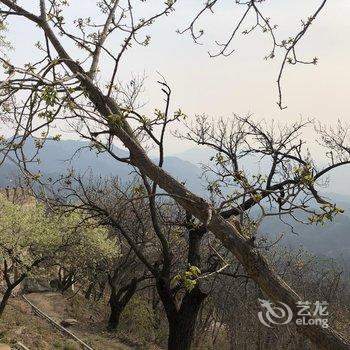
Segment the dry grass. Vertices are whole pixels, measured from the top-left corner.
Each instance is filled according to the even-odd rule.
[[[33,313],[30,306],[21,298],[12,298],[0,322],[0,341],[13,346],[18,340],[25,344],[30,350],[77,350],[81,349],[78,343],[68,339],[48,323]],[[117,338],[104,331],[99,323],[87,322],[86,318],[93,313],[93,310],[85,310],[85,312],[80,312],[76,301],[67,299],[58,293],[29,294],[29,299],[43,311],[55,320],[59,322],[65,318],[78,318],[79,324],[70,329],[74,334],[87,343],[95,350],[124,350],[133,349],[128,346],[121,344]]]
[[[0,322],[0,342],[6,343],[10,345],[15,345],[17,341],[20,341],[26,345],[30,350],[51,350],[55,349],[68,350],[77,350],[81,348],[76,343],[68,341],[62,334],[54,329],[45,321],[39,318],[33,314],[30,307],[22,300],[18,298],[12,298]]]

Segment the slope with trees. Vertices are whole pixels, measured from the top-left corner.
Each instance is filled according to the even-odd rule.
[[[197,196],[163,169],[164,145],[165,130],[169,123],[182,120],[184,116],[181,110],[169,113],[170,90],[165,82],[161,82],[166,98],[165,111],[155,110],[155,117],[148,117],[139,113],[134,98],[140,88],[134,80],[131,85],[131,98],[125,99],[122,88],[116,83],[122,55],[132,44],[149,45],[149,36],[142,37],[141,31],[160,17],[171,14],[177,1],[167,1],[159,11],[147,18],[138,19],[137,10],[130,2],[102,1],[97,3],[105,18],[103,24],[93,18],[77,19],[75,29],[70,29],[66,24],[64,14],[67,9],[68,1],[40,1],[40,6],[32,13],[11,0],[1,0],[1,16],[9,22],[13,16],[31,22],[42,30],[37,46],[43,57],[35,63],[29,63],[24,67],[17,67],[3,57],[2,61],[5,69],[1,95],[4,118],[14,121],[16,132],[12,138],[3,142],[3,154],[14,150],[23,170],[32,180],[40,180],[40,174],[29,174],[27,164],[36,160],[36,155],[27,158],[21,150],[29,136],[35,137],[38,150],[45,146],[45,138],[52,137],[58,140],[60,136],[52,134],[55,124],[60,121],[72,132],[91,141],[93,147],[99,152],[105,151],[111,155],[111,160],[130,164],[137,170],[144,181],[151,209],[153,205],[157,187],[161,188],[187,212],[199,221],[197,230],[211,231],[226,249],[230,251],[243,266],[246,273],[272,301],[283,301],[296,313],[296,302],[302,298],[283,281],[270,265],[252,238],[239,223],[239,213],[266,200],[278,203],[280,210],[286,202],[290,216],[300,206],[307,211],[307,203],[298,194],[303,194],[319,203],[323,212],[311,216],[312,220],[317,221],[329,218],[339,210],[324,200],[315,187],[315,182],[335,167],[349,163],[349,149],[346,138],[342,137],[344,128],[328,131],[324,129],[319,130],[331,155],[329,166],[318,170],[313,163],[301,156],[299,144],[292,144],[288,150],[290,139],[301,126],[294,125],[285,140],[283,135],[276,140],[248,120],[244,121],[253,137],[262,145],[262,153],[271,156],[272,161],[270,173],[265,181],[258,176],[253,185],[240,173],[236,165],[237,155],[234,148],[222,159],[218,155],[218,165],[224,169],[227,158],[233,169],[233,180],[239,183],[243,192],[238,198],[250,197],[236,208],[231,198],[225,199],[218,206]],[[276,41],[275,28],[261,12],[260,5],[263,1],[238,2],[236,6],[245,6],[246,10],[227,43],[223,44],[218,54],[227,54],[227,49],[249,13],[255,13],[257,21],[253,29],[260,28],[271,35],[273,47],[269,57],[274,57],[276,50],[281,49],[284,53],[278,81],[280,107],[284,108],[282,101],[281,78],[287,62],[294,64],[313,63],[318,61],[305,62],[298,58],[296,51],[297,45],[327,2],[323,0],[317,9],[302,25],[302,29],[288,40]],[[331,328],[326,329],[314,324],[306,326],[295,326],[296,330],[307,337],[321,349],[348,349],[350,346],[343,337]],[[111,59],[115,67],[105,85],[99,84],[99,64],[102,59]],[[198,35],[193,29],[196,22],[204,12],[211,10],[220,3],[215,0],[206,3],[189,28],[195,41],[203,34],[201,30]],[[117,53],[106,43],[117,32],[126,35]],[[157,165],[147,155],[145,148],[151,142],[159,148],[160,156]],[[163,269],[167,267],[167,244],[159,230],[151,212],[153,224],[165,253]],[[127,156],[114,153],[114,139],[120,140],[129,152]],[[169,349],[189,349],[190,343],[182,344],[170,338]],[[298,165],[291,177],[282,178],[291,160]],[[82,51],[78,58],[71,48],[71,44],[77,45]],[[233,135],[233,141],[239,141],[240,130]],[[256,152],[254,144],[249,146],[248,152]],[[225,153],[225,144],[220,146],[219,153]],[[233,142],[229,135],[229,145]]]

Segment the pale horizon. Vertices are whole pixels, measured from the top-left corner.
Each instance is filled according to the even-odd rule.
[[[213,41],[227,38],[232,27],[232,12],[227,4],[220,9],[220,13],[205,16],[206,36],[203,37],[203,45],[196,45],[187,34],[179,35],[175,30],[185,28],[198,7],[194,0],[179,5],[174,13],[156,22],[149,30],[151,42],[148,47],[133,47],[125,55],[119,77],[121,81],[129,81],[133,75],[146,75],[145,91],[139,100],[146,103],[144,113],[152,113],[153,109],[162,107],[163,99],[158,82],[160,72],[173,90],[171,108],[175,112],[179,107],[190,119],[199,114],[206,114],[215,119],[222,117],[228,118],[235,113],[241,115],[251,114],[257,119],[275,120],[282,123],[301,119],[314,118],[322,123],[330,124],[339,119],[350,123],[348,82],[350,81],[350,71],[345,69],[350,49],[344,42],[350,34],[350,24],[347,20],[350,13],[350,3],[344,0],[328,3],[297,47],[302,57],[308,59],[316,56],[319,60],[317,65],[299,65],[287,68],[283,78],[283,90],[284,104],[289,107],[281,111],[276,103],[278,98],[276,80],[282,56],[278,56],[273,60],[263,60],[270,48],[270,43],[265,34],[258,32],[252,35],[240,37],[234,44],[236,51],[229,57],[210,58],[207,51],[214,48]],[[263,9],[271,18],[271,22],[279,24],[279,32],[293,34],[300,29],[300,19],[306,19],[320,3],[313,0],[306,3],[298,0],[290,4],[282,4],[274,6],[264,5]],[[13,63],[25,63],[28,57],[34,59],[37,49],[33,47],[37,37],[32,34],[37,32],[30,23],[14,18],[9,25],[8,39],[13,43],[15,50],[9,53]],[[166,144],[167,154],[178,154],[194,146],[188,142],[178,142],[170,134]],[[88,13],[95,4],[93,0],[86,1],[84,8],[79,7],[79,1],[73,0],[70,4]],[[24,0],[18,3],[38,13],[37,6],[28,6]],[[101,76],[112,67],[103,62]],[[73,136],[63,131],[63,139],[75,139]],[[305,137],[312,140],[314,135],[310,128]],[[318,150],[313,141],[309,146]],[[289,16],[293,11],[293,21]],[[220,27],[216,21],[220,17]]]

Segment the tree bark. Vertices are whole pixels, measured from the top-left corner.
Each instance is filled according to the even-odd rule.
[[[8,302],[9,298],[10,298],[13,291],[24,279],[27,276],[25,275],[21,275],[16,281],[10,284],[7,284],[7,288],[4,294],[0,303],[0,318],[1,318]]]
[[[118,300],[117,301],[114,294],[113,298],[111,294],[110,303],[110,314],[108,322],[108,330],[112,331],[116,331],[118,328],[121,314],[123,310],[123,308],[121,304]]]
[[[181,304],[180,309],[173,315],[168,318],[169,324],[168,350],[190,350],[194,337],[196,322],[200,307],[206,296],[206,294],[200,291],[199,287],[195,287],[191,292],[186,292]]]
[[[4,311],[10,297],[14,288],[7,288],[4,294],[0,304],[0,319],[2,316]]]
[[[125,308],[132,297],[135,294],[138,282],[137,279],[133,279],[128,285],[124,286],[117,291],[115,286],[111,284],[111,293],[109,302],[110,306],[110,316],[108,322],[108,330],[112,331],[116,331],[119,325],[120,317]]]
[[[60,284],[60,292],[63,293],[65,292],[74,285],[74,279],[73,275],[67,275]]]
[[[94,284],[92,283],[90,283],[84,295],[85,299],[90,300],[91,295],[93,290]]]
[[[187,291],[182,299],[180,307],[176,304],[175,296],[173,295],[168,283],[163,279],[158,279],[156,283],[157,289],[166,313],[169,328],[168,339],[168,350],[189,350],[193,340],[197,317],[201,305],[207,295],[201,291],[198,285],[191,291]]]

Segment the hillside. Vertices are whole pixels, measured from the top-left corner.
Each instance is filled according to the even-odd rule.
[[[69,327],[69,330],[80,339],[96,350],[134,350],[138,349],[159,350],[159,348],[151,344],[146,343],[137,339],[137,335],[133,338],[122,329],[118,334],[107,332],[103,311],[105,307],[100,309],[98,303],[89,303],[79,295],[63,295],[59,293],[51,293],[32,293],[27,295],[27,298],[42,311],[59,323],[62,319],[72,318],[77,319],[78,323],[76,325]],[[34,313],[29,305],[20,297],[16,297],[11,299],[3,318],[0,321],[0,343],[14,345],[19,341],[32,350],[80,350],[81,346],[77,342],[62,334],[45,320]]]

